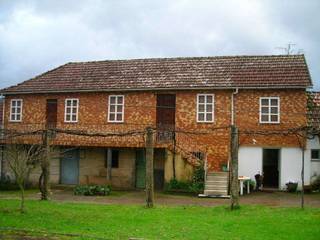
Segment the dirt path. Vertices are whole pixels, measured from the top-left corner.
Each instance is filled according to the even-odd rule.
[[[142,191],[113,191],[111,195],[106,197],[80,196],[74,196],[72,190],[68,189],[61,190],[53,189],[51,199],[55,201],[80,202],[103,204],[144,204],[145,202],[145,193]],[[300,205],[300,195],[296,193],[276,192],[254,192],[254,193],[240,197],[240,203],[242,204],[274,206],[281,206],[285,207],[288,206],[292,207]],[[155,200],[156,204],[165,205],[193,205],[208,206],[227,205],[230,200],[228,199],[203,198],[199,198],[195,196],[166,194],[162,193],[155,193]],[[305,206],[316,207],[320,207],[320,193],[305,194]],[[0,193],[0,198],[7,199],[18,198],[18,194],[12,194]],[[30,199],[39,199],[40,197],[39,193],[31,192],[26,197]]]

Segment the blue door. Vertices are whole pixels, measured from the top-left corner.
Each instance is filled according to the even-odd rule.
[[[74,150],[66,150],[61,160],[61,184],[78,184],[79,178],[79,160],[80,156],[79,151],[78,149]]]

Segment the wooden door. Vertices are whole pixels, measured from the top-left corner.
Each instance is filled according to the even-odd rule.
[[[65,152],[64,155],[61,160],[60,165],[61,163],[60,170],[60,180],[61,184],[69,184],[73,185],[79,183],[79,164],[80,154],[78,149],[74,150],[70,150]]]
[[[48,99],[47,101],[46,118],[46,123],[48,128],[56,128],[57,122],[57,99]]]
[[[146,162],[145,153],[144,149],[140,149],[136,151],[136,188],[143,189],[145,188],[146,168]]]
[[[157,127],[160,128],[166,129],[170,129],[174,128],[175,122],[175,116],[176,96],[173,94],[160,94],[158,95],[157,96],[157,112],[156,119]]]

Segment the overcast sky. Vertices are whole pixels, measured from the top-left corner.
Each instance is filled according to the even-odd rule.
[[[284,51],[276,47],[286,47],[288,43],[295,43],[294,52],[303,52],[308,63],[315,88],[320,91],[320,0],[249,1],[179,0],[158,1],[144,0],[126,1],[118,0],[56,1],[22,1],[0,0],[0,88],[13,85],[70,61],[78,61],[159,57],[194,56],[239,55],[282,54]]]

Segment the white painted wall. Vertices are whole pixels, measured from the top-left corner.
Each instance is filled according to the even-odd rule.
[[[239,147],[239,156],[238,154],[239,161],[238,172],[239,176],[249,176],[252,180],[256,180],[254,176],[258,173],[262,174],[262,148],[260,147]]]
[[[279,165],[280,169],[280,189],[286,189],[286,183],[291,180],[292,181],[298,181],[300,189],[301,187],[301,166],[302,162],[301,149],[299,148],[280,148],[280,161]],[[239,176],[249,176],[253,180],[255,180],[254,175],[258,173],[258,172],[262,173],[263,149],[262,147],[239,147],[239,168],[238,172]],[[310,161],[305,156],[305,185],[308,185],[310,182]]]
[[[305,158],[309,163],[310,161],[310,172],[309,172],[311,180],[309,181],[311,181],[316,178],[315,177],[320,175],[320,161],[314,160],[311,159],[311,149],[320,149],[320,144],[319,139],[316,135],[313,139],[308,139],[305,153]]]
[[[300,148],[281,148],[280,167],[281,171],[280,172],[280,185],[282,189],[286,189],[286,185],[285,184],[289,181],[298,181],[298,188],[301,188],[301,177],[302,157],[302,153]],[[308,161],[305,157],[305,161],[304,168],[305,166],[304,177],[305,185],[309,185],[310,183],[310,161]]]

